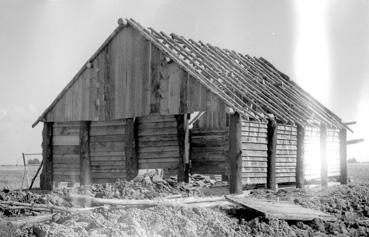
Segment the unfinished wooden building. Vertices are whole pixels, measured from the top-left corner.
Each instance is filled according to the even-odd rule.
[[[118,26],[92,57],[85,64],[71,81],[33,125],[43,121],[43,170],[41,176],[41,188],[50,189],[60,181],[80,184],[109,182],[119,179],[131,179],[136,176],[139,169],[164,169],[166,175],[178,175],[179,180],[188,180],[189,173],[218,174],[229,180],[232,192],[239,192],[243,186],[260,185],[273,188],[282,183],[295,184],[300,187],[314,179],[325,185],[329,178],[339,178],[341,182],[346,183],[346,128],[339,118],[263,58],[253,57],[182,37],[174,34],[168,35],[150,28],[146,29],[132,19],[120,20]]]

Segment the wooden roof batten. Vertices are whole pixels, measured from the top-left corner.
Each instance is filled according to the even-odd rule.
[[[132,19],[118,19],[118,26],[108,38],[89,59],[47,109],[41,115],[31,127],[35,127],[39,121],[46,121],[46,115],[56,104],[78,78],[88,65],[109,43],[124,27],[130,26],[140,33],[143,37],[156,47],[165,55],[175,62],[176,64],[222,100],[242,116],[258,121],[264,121],[268,118],[292,125],[298,124],[304,127],[318,123],[323,123],[330,127],[350,129],[342,123],[340,118],[324,106],[285,75],[277,70],[273,65],[263,58],[252,57],[238,53],[232,50],[222,49],[212,45],[199,42],[174,34],[167,35],[163,32],[157,32],[151,28],[145,28]],[[270,112],[275,116],[269,116]]]

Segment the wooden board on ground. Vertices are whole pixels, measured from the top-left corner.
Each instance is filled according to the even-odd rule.
[[[316,210],[301,207],[289,202],[280,202],[268,200],[256,199],[239,195],[227,195],[226,199],[232,202],[261,213],[267,218],[271,218],[287,220],[306,221],[310,221],[316,218],[322,219],[328,221],[335,221],[336,219],[335,217],[323,212]]]

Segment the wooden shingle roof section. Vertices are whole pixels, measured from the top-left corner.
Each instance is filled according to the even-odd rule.
[[[300,87],[263,58],[258,58],[236,52],[232,50],[223,49],[200,41],[196,41],[174,34],[169,35],[162,32],[158,32],[151,28],[145,28],[131,18],[124,22],[120,20],[118,27],[99,49],[87,62],[81,70],[95,57],[114,37],[121,30],[127,26],[133,27],[138,32],[183,69],[221,99],[230,107],[245,117],[259,121],[264,121],[269,118],[273,118],[281,122],[291,124],[298,124],[302,126],[314,125],[322,123],[330,127],[345,128],[340,118],[330,111],[306,92]],[[78,73],[75,77],[44,112],[35,123],[34,127],[39,121],[42,121],[58,100],[78,77]]]

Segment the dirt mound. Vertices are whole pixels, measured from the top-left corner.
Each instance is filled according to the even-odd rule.
[[[122,207],[118,209],[99,208],[86,213],[72,214],[59,214],[48,222],[25,226],[21,230],[7,226],[0,230],[0,234],[20,236],[153,236],[369,236],[369,185],[358,184],[332,187],[325,190],[317,189],[300,190],[296,189],[282,189],[275,192],[268,190],[254,190],[250,192],[250,197],[290,201],[305,207],[322,210],[336,216],[339,221],[329,222],[318,219],[308,222],[296,222],[261,218],[241,208],[236,214],[222,210],[206,208],[170,207],[163,206],[147,207]],[[193,179],[191,184],[178,183],[175,179],[165,180],[154,175],[144,175],[132,181],[118,181],[112,184],[92,185],[76,190],[82,194],[98,197],[109,198],[136,199],[149,199],[176,194],[183,196],[189,195],[200,187],[206,186],[206,181],[202,178]],[[66,190],[59,191],[43,195],[30,192],[1,192],[0,197],[4,200],[11,200],[44,204],[54,202],[54,205],[70,205],[60,200],[60,196],[66,195]],[[202,195],[201,191],[196,195]]]
[[[306,224],[301,223],[295,226],[299,229],[304,229],[309,232],[314,231],[318,231],[320,235],[328,234],[329,235],[338,235],[338,234],[350,236],[369,236],[369,184],[356,184],[354,185],[344,185],[332,187],[322,190],[319,188],[305,191],[296,189],[284,190],[280,190],[276,192],[269,190],[253,190],[250,195],[257,198],[265,198],[275,200],[281,200],[292,201],[296,204],[309,208],[320,210],[331,214],[337,217],[338,221],[335,223],[325,222],[318,220]]]
[[[248,236],[245,227],[238,225],[238,220],[230,217],[219,211],[201,208],[179,208],[159,206],[145,209],[131,208],[122,209],[107,211],[101,210],[83,214],[63,216],[55,222],[37,224],[32,226],[28,226],[21,231],[13,231],[18,235],[27,236],[33,234],[37,236],[139,236],[141,237],[154,236]]]

